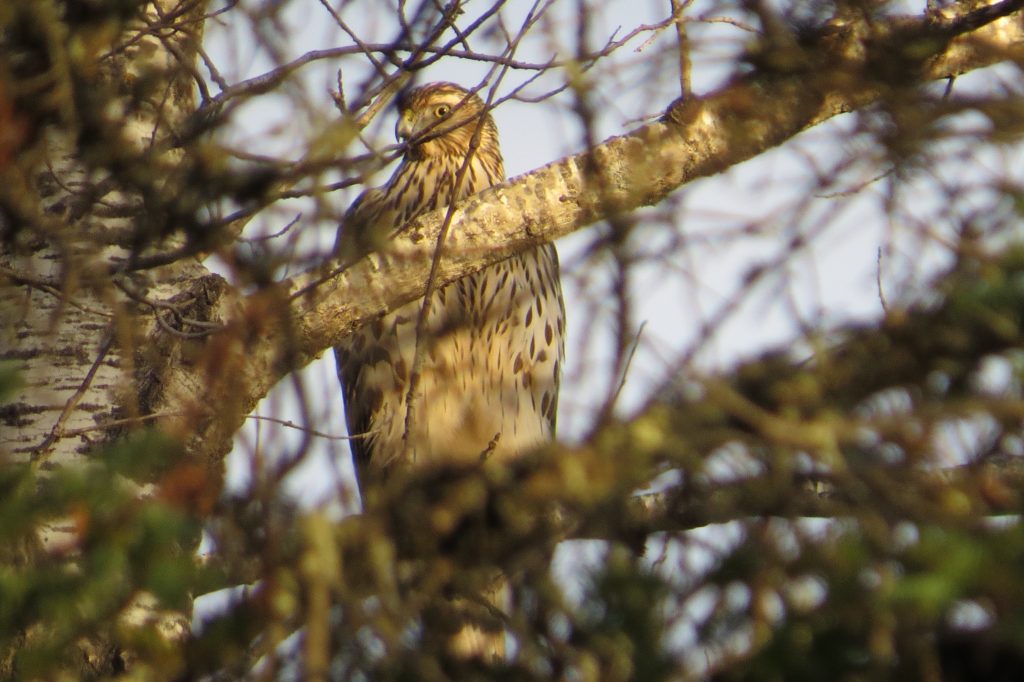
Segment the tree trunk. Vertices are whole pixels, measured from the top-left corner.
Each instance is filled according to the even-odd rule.
[[[170,301],[208,273],[194,259],[182,259],[158,269],[110,276],[143,252],[180,244],[173,206],[183,182],[183,151],[175,146],[175,132],[195,107],[194,60],[202,26],[203,3],[192,0],[157,0],[123,15],[62,4],[14,1],[4,49],[11,55],[9,81],[0,83],[0,110],[9,112],[8,129],[22,134],[5,137],[7,157],[2,160],[0,278],[7,280],[0,292],[0,359],[13,360],[22,386],[0,410],[0,449],[10,463],[28,464],[43,481],[52,472],[101,465],[102,447],[127,432],[126,420],[150,415],[145,396],[157,377],[147,354],[146,339],[155,332],[153,317],[142,300]],[[144,595],[134,597],[119,615],[119,626],[155,622],[166,637],[179,640],[187,631],[189,612],[159,613],[153,600]],[[108,674],[125,668],[128,656],[116,643],[101,634],[82,643],[80,677]],[[77,554],[82,522],[64,517],[39,526],[37,551],[50,558]],[[153,481],[131,481],[139,497],[153,495]]]
[[[27,464],[42,480],[56,472],[100,466],[104,447],[147,424],[157,424],[181,446],[159,476],[130,481],[137,498],[162,495],[201,515],[220,490],[221,462],[242,419],[280,377],[314,358],[368,318],[420,296],[442,219],[437,213],[413,224],[387,253],[372,255],[344,271],[307,273],[243,298],[192,257],[214,238],[198,228],[204,200],[217,197],[215,187],[205,194],[203,156],[196,140],[182,133],[195,103],[195,59],[205,4],[196,0],[156,0],[123,15],[118,2],[105,15],[88,3],[68,4],[12,0],[4,40],[9,59],[0,72],[0,339],[0,359],[13,361],[23,385],[0,410],[0,451],[11,464]],[[1009,1],[941,23],[930,16],[887,25],[847,22],[806,41],[805,60],[774,65],[774,55],[753,55],[763,68],[704,98],[678,103],[658,122],[480,195],[457,212],[441,274],[445,282],[619,212],[657,203],[678,186],[758,155],[820,121],[885,97],[888,78],[939,78],[1004,59],[1023,31],[1015,17],[992,21],[1017,7]],[[130,627],[153,622],[171,642],[187,633],[188,607],[165,613],[146,594],[126,599],[117,619]],[[75,558],[90,509],[56,519],[38,528],[38,556]],[[98,633],[82,644],[81,678],[123,670],[132,658],[110,633]],[[909,55],[896,71],[871,71],[913,39],[926,54]],[[0,674],[12,672],[8,656],[0,655]],[[5,561],[32,561],[28,550]]]

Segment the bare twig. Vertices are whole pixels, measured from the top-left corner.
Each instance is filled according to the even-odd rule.
[[[129,298],[150,308],[159,326],[166,332],[177,337],[189,339],[202,338],[223,329],[223,323],[213,322],[183,317],[180,309],[187,304],[181,301],[173,303],[165,301],[155,301],[134,291],[123,278],[114,278],[113,282],[116,287],[126,294]],[[163,318],[160,311],[169,311],[181,327],[186,325],[198,328],[202,331],[194,332],[188,332],[173,326]]]
[[[691,4],[693,0],[670,0],[671,16],[675,25],[678,44],[679,62],[680,91],[681,97],[689,97],[691,90],[691,68],[690,45],[686,27],[686,22],[683,15],[686,8]]]
[[[330,440],[342,441],[355,440],[361,439],[367,437],[368,433],[349,435],[339,435],[322,432],[293,422],[294,421],[263,415],[247,415],[246,418],[256,421],[264,421],[274,423],[289,428],[301,431],[313,436]]]
[[[635,335],[616,387],[611,399],[612,404],[616,404],[620,395],[626,383],[630,368],[640,342],[641,337],[646,326],[647,322],[645,321],[640,324]]]
[[[94,361],[76,391],[69,397],[51,430],[40,445],[34,450],[31,459],[34,464],[42,463],[51,452],[51,447],[56,441],[64,436],[63,426],[89,388],[97,372],[113,343],[113,330],[109,329],[104,332],[104,336],[99,345]]]

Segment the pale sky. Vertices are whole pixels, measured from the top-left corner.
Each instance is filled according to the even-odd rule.
[[[639,405],[685,354],[699,369],[724,368],[761,350],[790,342],[802,326],[825,329],[846,320],[871,318],[881,314],[878,271],[887,299],[898,301],[912,285],[944,259],[930,238],[916,239],[923,229],[943,231],[943,216],[926,216],[937,181],[926,177],[903,188],[920,194],[921,216],[887,216],[880,210],[891,186],[881,179],[846,197],[813,197],[815,176],[859,153],[855,117],[843,116],[720,176],[689,184],[648,214],[669,216],[673,230],[660,221],[638,230],[632,238],[638,249],[659,256],[633,273],[634,327],[644,327],[619,406],[626,411]],[[580,258],[601,228],[593,226],[559,242],[569,323],[568,360],[560,404],[560,438],[573,439],[583,434],[606,389],[610,331],[607,265]],[[259,97],[236,115],[229,139],[250,151],[297,157],[337,115],[328,93],[340,68],[350,89],[359,83],[365,65],[357,57],[315,64],[281,94]],[[664,109],[678,94],[678,74],[673,60],[674,32],[640,35],[591,71],[598,140],[627,132]],[[542,103],[507,102],[495,110],[509,176],[523,173],[582,149],[584,141],[568,96]],[[330,354],[300,373],[301,382],[285,381],[259,406],[257,413],[301,422],[295,407],[296,386],[302,385],[318,431],[341,435],[345,427]],[[317,1],[290,4],[283,29],[270,33],[283,57],[291,58],[313,49],[349,44]],[[708,92],[724,80],[730,56],[747,36],[732,26],[697,24],[691,29],[694,51],[693,83],[696,94]],[[206,48],[230,81],[265,72],[273,64],[255,46],[250,25],[210,30]],[[663,18],[668,2],[614,0],[589,18],[591,47]],[[348,456],[344,441],[320,441],[292,484],[304,502],[323,501],[336,495],[333,470],[324,460],[342,462]],[[572,51],[575,3],[557,3],[558,21],[541,23],[515,53],[518,59],[542,62],[560,49]],[[393,28],[374,2],[349,3],[341,13],[365,41],[390,40]],[[258,441],[267,457],[296,445],[300,434],[265,423],[249,422],[238,437],[244,453]],[[426,69],[419,82],[444,79],[473,86],[489,71],[486,63],[447,58]],[[314,214],[308,203],[294,202],[254,223],[252,230],[276,231],[296,213]],[[876,176],[879,167],[863,163],[848,170],[836,191],[854,189]],[[334,222],[326,220],[302,228],[307,246],[333,243]],[[969,158],[979,172],[1005,173],[1005,161],[988,152]],[[765,283],[737,299],[748,271],[764,264],[771,267]],[[389,144],[395,116],[389,109],[367,133]],[[340,215],[361,188],[329,194],[330,209]],[[517,27],[531,3],[516,0],[504,10],[509,27]],[[562,81],[565,73],[557,69],[527,91],[535,94]],[[716,334],[703,340],[700,334],[725,306],[729,310]],[[503,79],[500,95],[534,73],[511,71]],[[787,257],[795,233],[809,238],[801,256]],[[938,177],[944,172],[963,173],[963,164],[930,170]],[[236,459],[231,468],[234,482],[247,470]],[[698,2],[691,10],[695,16],[710,9]],[[972,79],[990,83],[991,72]],[[390,168],[373,179],[384,183]],[[972,77],[957,82],[967,88]]]
[[[815,196],[815,177],[872,149],[856,131],[859,119],[846,115],[817,128],[775,150],[716,177],[691,183],[648,214],[668,217],[674,228],[655,220],[632,235],[638,249],[660,256],[634,272],[635,326],[645,325],[619,406],[623,412],[636,408],[685,356],[693,354],[690,370],[724,369],[767,348],[787,345],[805,328],[828,329],[846,321],[873,319],[882,313],[879,285],[890,304],[904,299],[949,259],[937,242],[957,218],[940,212],[939,189],[968,175],[982,183],[990,175],[1005,175],[1013,165],[1007,154],[951,140],[948,145],[960,155],[955,161],[922,170],[899,190],[910,208],[888,215],[882,210],[892,186],[884,179],[875,181],[879,165],[852,162],[829,194],[860,189],[849,196]],[[609,306],[597,304],[607,295],[609,269],[582,257],[601,227],[591,227],[559,242],[568,317],[568,360],[560,404],[560,437],[571,440],[583,435],[608,386]],[[646,33],[599,64],[592,73],[598,139],[626,133],[665,108],[678,96],[678,76],[671,54],[676,36],[668,29],[652,39]],[[236,116],[229,139],[252,152],[300,157],[313,137],[338,116],[328,94],[339,68],[353,89],[365,67],[354,58],[313,65],[285,94],[260,97]],[[508,102],[495,110],[509,176],[526,172],[583,149],[583,139],[569,97],[541,104]],[[256,414],[304,423],[296,396],[301,390],[315,430],[343,436],[344,421],[332,356],[328,353],[290,380],[286,379],[257,407]],[[288,479],[287,489],[306,505],[336,504],[339,488],[349,484],[348,445],[342,440],[315,439],[306,460]],[[282,31],[271,34],[287,59],[310,50],[348,44],[317,1],[292,2]],[[252,466],[293,451],[302,439],[298,431],[250,420],[239,433],[229,465],[230,485],[242,486]],[[721,84],[730,60],[747,36],[731,26],[694,25],[694,90],[701,95]],[[267,71],[274,64],[256,49],[249,25],[209,30],[206,47],[228,80],[235,81]],[[668,0],[613,0],[591,18],[591,46],[664,18]],[[541,63],[573,37],[575,3],[557,3],[562,18],[521,43],[517,58]],[[393,37],[391,25],[370,1],[350,3],[341,13],[365,41],[384,42]],[[487,72],[487,64],[448,58],[429,68],[418,81],[447,80],[474,86]],[[251,228],[274,233],[298,212],[314,215],[309,202],[294,202]],[[328,220],[302,228],[306,248],[333,244],[335,225]],[[732,307],[752,267],[771,265],[766,281]],[[994,87],[1001,73],[992,69],[958,80],[957,88]],[[390,144],[395,115],[389,110],[367,132],[383,144]],[[506,9],[509,26],[517,26],[531,3],[515,0]],[[725,307],[730,311],[711,339],[701,340],[701,329]],[[327,197],[339,216],[361,188]],[[801,256],[785,257],[795,234],[808,238]],[[719,528],[701,541],[730,543],[738,537]],[[499,95],[532,74],[512,71],[505,78]],[[564,72],[554,70],[543,83],[560,84]],[[692,7],[691,17],[713,7],[699,0]],[[386,181],[390,167],[374,178],[376,185]],[[966,195],[961,210],[970,211],[974,200]],[[592,551],[575,546],[576,557]],[[265,461],[250,457],[257,449]]]

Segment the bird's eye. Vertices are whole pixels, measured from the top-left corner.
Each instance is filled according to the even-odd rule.
[[[443,104],[436,107],[435,112],[436,117],[440,119],[446,117],[450,113],[450,109],[449,105]]]

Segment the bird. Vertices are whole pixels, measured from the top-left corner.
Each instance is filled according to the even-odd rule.
[[[419,409],[406,444],[406,400],[414,360],[416,322],[423,300],[418,299],[366,323],[334,349],[343,392],[348,429],[360,484],[384,477],[393,466],[474,462],[484,456],[500,459],[526,452],[551,440],[555,431],[561,368],[564,361],[565,310],[561,290],[557,252],[549,243],[499,262],[434,291],[424,328],[426,349],[418,387]],[[401,162],[385,185],[363,192],[343,218],[338,241],[341,250],[380,245],[404,223],[505,181],[497,128],[480,97],[455,84],[437,81],[411,90],[399,96],[396,136],[407,144]],[[463,163],[468,164],[457,192],[454,186]],[[470,146],[479,127],[479,147],[471,154]]]
[[[417,319],[424,304],[423,297],[370,320],[334,348],[354,463],[365,507],[370,492],[399,467],[445,466],[509,460],[549,442],[555,435],[560,378],[565,354],[565,315],[557,253],[552,244],[544,244],[508,258],[432,291],[421,336],[417,341]],[[335,251],[351,254],[379,248],[398,228],[426,212],[442,209],[506,180],[496,124],[484,102],[475,93],[449,82],[432,82],[399,94],[396,138],[405,144],[401,161],[385,185],[362,192],[343,217]],[[413,423],[407,425],[408,397],[418,341],[423,359],[413,397],[415,406]]]

